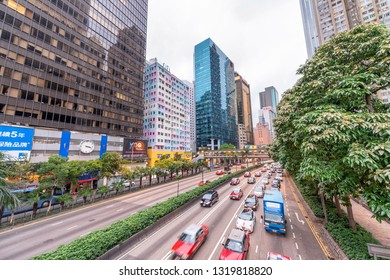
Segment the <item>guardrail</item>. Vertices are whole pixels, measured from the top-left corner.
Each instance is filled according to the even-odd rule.
[[[374,257],[374,258],[376,261],[378,257],[388,259],[390,259],[390,247],[388,246],[381,245],[375,244],[371,244],[369,243],[367,244],[369,255]]]

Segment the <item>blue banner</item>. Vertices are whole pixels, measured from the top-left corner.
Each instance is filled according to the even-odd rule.
[[[100,158],[106,153],[107,149],[108,136],[104,135],[102,135],[101,138],[100,153]]]
[[[70,144],[71,134],[71,132],[67,131],[63,131],[62,134],[60,146],[59,155],[62,157],[68,157]]]
[[[0,151],[31,151],[33,143],[34,129],[32,128],[17,127],[9,126],[0,126]]]

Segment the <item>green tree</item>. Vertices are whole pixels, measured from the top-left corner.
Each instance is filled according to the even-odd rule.
[[[225,143],[221,145],[219,150],[223,151],[224,150],[232,150],[237,148],[232,144],[228,143]]]
[[[100,167],[100,176],[104,178],[104,185],[107,185],[107,181],[113,176],[118,174],[121,170],[121,157],[118,153],[112,152],[107,152],[101,157],[100,162],[101,166]]]
[[[71,195],[68,193],[61,196],[57,198],[57,199],[60,204],[61,208],[60,207],[61,211],[63,210],[65,206],[69,205],[73,200]]]
[[[374,98],[378,91],[390,86],[390,34],[386,27],[379,25],[361,25],[348,32],[341,33],[316,51],[315,56],[297,71],[303,76],[290,90],[286,91],[278,107],[278,116],[275,121],[276,139],[271,150],[272,157],[280,162],[300,180],[309,184],[321,197],[340,199],[347,207],[351,227],[355,227],[349,198],[363,196],[378,220],[390,218],[390,191],[388,187],[390,183],[390,117],[389,110]]]

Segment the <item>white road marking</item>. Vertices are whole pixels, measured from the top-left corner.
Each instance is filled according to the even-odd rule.
[[[294,226],[290,225],[291,229],[293,229],[293,227]]]
[[[255,251],[257,255],[258,252],[258,245],[256,245],[256,250]]]
[[[289,218],[290,217],[290,213],[288,213]]]
[[[298,245],[295,241],[295,245],[298,251],[298,248],[299,250]]]
[[[300,220],[297,212],[295,212],[298,222],[302,223],[304,226],[305,222],[302,220]]]
[[[295,240],[296,237],[294,231],[293,233],[293,237]]]
[[[109,205],[104,208],[110,208],[114,206],[115,205]]]
[[[298,255],[300,260],[302,260],[302,259],[301,255]]]
[[[72,229],[77,227],[79,225],[74,225],[76,226],[73,226],[69,228],[65,229],[68,231]]]
[[[116,212],[119,212],[123,210],[123,208],[119,208],[121,209],[117,209]]]
[[[63,221],[59,221],[61,222],[58,222],[50,225],[54,226],[58,225],[62,223],[63,223]]]
[[[291,224],[291,219],[289,217],[289,221]]]
[[[90,231],[85,233],[81,235],[79,236],[81,237],[87,235],[92,232]]]

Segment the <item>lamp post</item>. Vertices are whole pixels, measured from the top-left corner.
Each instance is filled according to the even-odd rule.
[[[177,196],[179,196],[179,180],[181,177],[181,175],[177,175],[176,177],[177,181]]]

